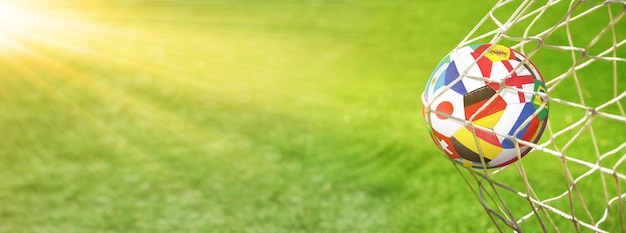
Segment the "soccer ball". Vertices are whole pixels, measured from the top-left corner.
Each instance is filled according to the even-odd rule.
[[[431,137],[436,145],[452,160],[467,167],[480,168],[494,168],[509,165],[527,154],[532,148],[519,143],[521,141],[536,143],[540,138],[547,124],[548,106],[545,83],[537,68],[519,52],[505,46],[488,44],[473,44],[453,51],[442,60],[431,75],[422,97],[424,117]]]

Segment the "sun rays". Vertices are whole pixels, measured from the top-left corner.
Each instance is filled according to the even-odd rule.
[[[225,118],[220,108],[239,109],[244,113],[258,109],[253,103],[269,101],[274,106],[283,84],[254,77],[262,73],[264,77],[279,80],[286,76],[285,71],[271,67],[273,62],[291,62],[286,54],[297,53],[296,45],[291,45],[291,50],[279,50],[296,41],[282,39],[248,29],[224,29],[225,22],[242,20],[212,14],[218,11],[194,15],[168,13],[166,9],[155,9],[150,7],[126,9],[122,4],[83,3],[77,0],[53,3],[43,1],[9,5],[3,5],[1,12],[9,12],[2,17],[0,39],[0,106],[0,124],[3,118],[15,120],[19,123],[3,125],[6,134],[25,135],[33,123],[48,125],[49,132],[40,132],[39,139],[53,134],[58,140],[78,148],[83,147],[67,131],[75,125],[104,141],[101,147],[131,153],[136,160],[148,160],[150,153],[133,145],[142,133],[152,136],[167,135],[168,140],[190,145],[194,148],[224,148],[237,141],[232,139],[244,136],[230,131],[225,137],[220,131],[229,123],[210,122],[212,118]],[[33,148],[49,148],[43,141],[32,141]],[[26,112],[34,115],[31,119],[19,115]],[[268,54],[282,56],[266,58]],[[80,148],[73,153],[84,153]],[[195,6],[186,5],[190,10]]]
[[[161,103],[146,99],[145,95],[156,95],[164,89],[175,89],[177,94],[204,88],[208,85],[190,77],[194,72],[187,70],[187,60],[181,59],[167,65],[163,59],[171,53],[182,53],[182,57],[192,57],[197,55],[184,55],[191,50],[174,52],[170,50],[172,44],[184,43],[183,38],[169,35],[167,31],[143,28],[132,25],[133,13],[118,13],[124,11],[122,7],[113,8],[95,4],[84,5],[80,1],[59,3],[31,2],[20,5],[0,3],[0,68],[4,71],[0,77],[0,103],[4,102],[2,109],[5,117],[18,120],[19,124],[5,125],[4,130],[8,134],[23,135],[33,121],[49,124],[50,133],[66,139],[68,144],[75,143],[62,133],[65,127],[47,119],[61,116],[103,137],[115,138],[113,144],[133,147],[126,135],[122,135],[125,127],[115,125],[110,122],[132,122],[145,128],[163,133],[180,135],[179,139],[196,143],[209,138],[210,132],[197,130],[195,126],[177,112],[163,108]],[[28,119],[18,116],[17,112],[31,112],[38,117]],[[30,95],[40,96],[46,101],[31,101]],[[142,157],[141,153],[134,151],[134,157]],[[15,98],[21,101],[8,101]]]

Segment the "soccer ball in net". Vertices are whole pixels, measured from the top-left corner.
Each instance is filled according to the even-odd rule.
[[[523,54],[505,46],[488,44],[474,44],[454,50],[441,61],[432,74],[422,95],[423,113],[431,136],[436,145],[452,160],[467,167],[482,168],[492,168],[505,166],[516,161],[528,153],[532,148],[520,142],[536,143],[540,138],[546,126],[548,115],[548,107],[545,82],[537,69]]]

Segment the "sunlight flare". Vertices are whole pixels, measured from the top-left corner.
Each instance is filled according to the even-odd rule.
[[[6,3],[0,2],[0,30],[5,31],[13,31],[19,29],[23,24],[28,22],[31,17],[27,11],[23,9]]]
[[[20,31],[30,26],[33,16],[27,11],[20,7],[3,2],[0,2],[0,48],[11,47],[16,48],[20,45],[11,38],[20,33]]]

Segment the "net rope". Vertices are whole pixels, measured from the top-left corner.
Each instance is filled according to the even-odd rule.
[[[500,0],[477,24],[459,44],[457,48],[476,43],[504,44],[523,53],[541,69],[541,65],[532,58],[540,53],[561,54],[560,59],[571,59],[571,66],[560,67],[549,76],[544,76],[549,94],[533,93],[547,99],[551,109],[549,121],[542,140],[535,144],[512,137],[514,142],[534,148],[529,156],[553,156],[550,166],[558,166],[564,184],[541,184],[528,176],[539,172],[525,167],[523,159],[507,167],[496,169],[476,169],[466,168],[454,163],[457,170],[485,210],[497,231],[534,232],[557,232],[573,230],[579,232],[626,232],[626,143],[619,134],[616,145],[605,146],[603,137],[617,136],[603,134],[607,127],[617,129],[617,133],[626,134],[626,115],[623,106],[626,102],[626,92],[623,86],[626,79],[626,26],[624,18],[626,13],[626,1],[563,1],[559,0],[539,1],[526,0],[522,1]],[[610,98],[599,103],[585,94],[585,87],[580,81],[590,79],[588,73],[582,72],[596,63],[610,64],[605,70],[608,75],[598,81],[610,86]],[[564,121],[554,118],[552,109],[557,105],[579,113],[580,119],[574,120],[569,124],[556,124],[552,121]],[[592,28],[594,32],[585,44],[576,43],[581,28],[585,30]],[[582,137],[589,137],[591,146],[587,152],[576,147]],[[571,97],[561,95],[566,82],[574,83]],[[566,187],[558,193],[544,193],[545,185]],[[601,24],[594,22],[583,24],[601,14],[607,21]],[[598,189],[590,190],[584,188],[584,181],[593,183]],[[589,202],[591,196],[602,199],[601,204]],[[545,18],[558,18],[546,28]],[[467,121],[456,119],[473,128],[481,128]],[[607,123],[600,128],[593,123],[600,120]],[[517,179],[506,179],[504,173],[516,175]],[[560,14],[555,16],[555,9],[561,9]],[[521,202],[526,208],[519,208]],[[552,37],[561,37],[554,41]],[[453,116],[437,112],[448,117]]]

